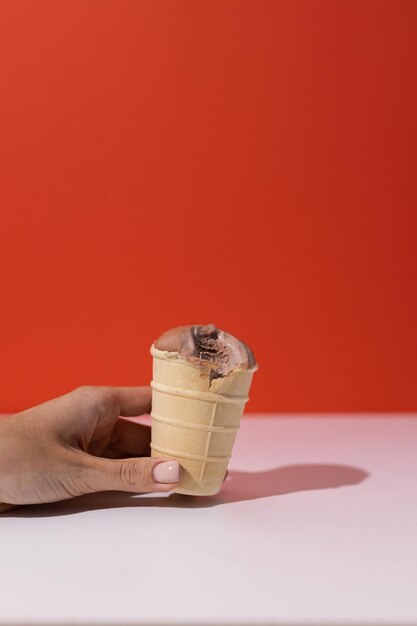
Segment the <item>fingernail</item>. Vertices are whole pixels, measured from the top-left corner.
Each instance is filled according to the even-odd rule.
[[[178,482],[179,478],[180,467],[178,461],[164,461],[166,462],[161,462],[155,465],[153,469],[153,477],[155,482],[162,483],[171,483]]]

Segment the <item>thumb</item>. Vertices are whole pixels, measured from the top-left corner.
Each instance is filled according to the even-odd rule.
[[[180,470],[180,466],[177,461],[146,457],[115,460],[84,454],[84,460],[83,493],[88,493],[112,490],[138,493],[151,492],[165,492],[173,490],[178,485]]]

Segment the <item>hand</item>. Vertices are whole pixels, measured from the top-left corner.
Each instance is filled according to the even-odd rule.
[[[115,490],[138,493],[143,492],[165,492],[174,489],[179,479],[179,464],[175,461],[149,457],[150,451],[150,427],[119,418],[149,413],[151,406],[151,391],[149,387],[81,387],[65,395],[0,421],[0,513],[9,510],[17,505],[52,502],[98,491]]]

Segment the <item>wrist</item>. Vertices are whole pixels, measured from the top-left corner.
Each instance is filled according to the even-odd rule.
[[[4,494],[2,492],[4,478],[7,474],[7,455],[8,448],[6,440],[8,420],[6,419],[2,419],[0,425],[0,514],[7,512],[17,507],[17,505],[12,504],[8,504],[3,501]]]

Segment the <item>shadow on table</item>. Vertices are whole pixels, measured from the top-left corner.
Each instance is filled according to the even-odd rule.
[[[353,466],[333,464],[300,464],[298,465],[289,465],[258,472],[230,471],[221,493],[209,497],[187,496],[178,494],[156,495],[137,495],[121,492],[105,492],[83,496],[58,503],[20,507],[0,516],[0,523],[2,517],[49,517],[75,514],[95,510],[125,507],[198,508],[205,508],[268,497],[286,495],[297,492],[330,489],[359,484],[370,475],[364,470]]]

